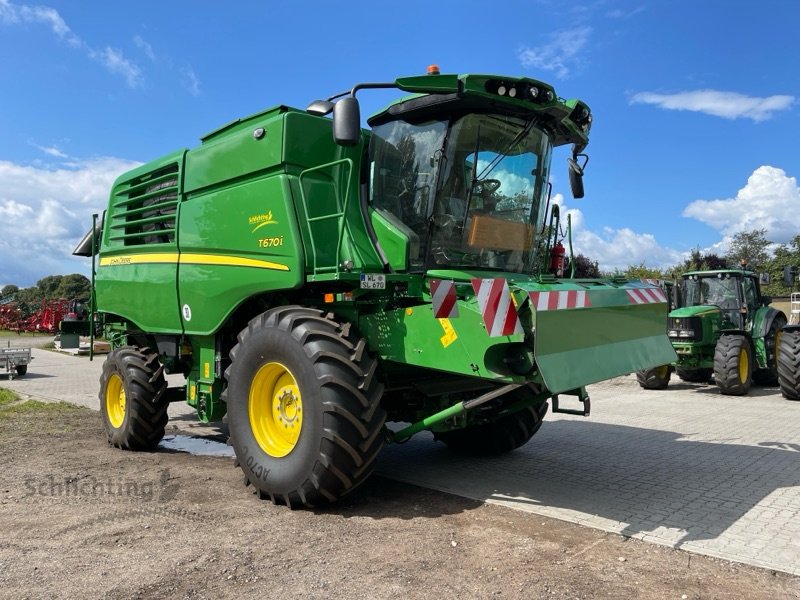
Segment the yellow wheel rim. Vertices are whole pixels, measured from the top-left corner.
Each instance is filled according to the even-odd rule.
[[[272,362],[264,365],[259,369],[251,383],[248,402],[249,420],[254,437],[263,451],[273,457],[279,458],[288,455],[294,448],[301,432],[303,419],[301,394],[295,378],[285,366],[279,363]]]
[[[740,348],[739,359],[739,372],[740,382],[745,383],[747,380],[749,373],[749,357],[746,348]]]
[[[105,398],[106,410],[110,423],[115,429],[119,429],[122,425],[125,417],[126,403],[126,396],[122,380],[118,374],[114,373],[109,377],[106,388]]]
[[[662,366],[657,368],[657,374],[658,378],[663,379],[665,379],[669,373],[669,365],[664,365]]]

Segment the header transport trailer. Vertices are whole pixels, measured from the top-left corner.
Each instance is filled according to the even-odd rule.
[[[358,487],[369,474],[382,447],[426,429],[454,450],[485,454],[505,453],[527,442],[540,427],[551,399],[554,411],[589,414],[586,384],[672,362],[676,357],[665,333],[666,298],[659,288],[637,281],[564,278],[563,236],[557,206],[550,207],[550,164],[553,147],[573,144],[568,172],[574,196],[581,197],[592,113],[583,101],[560,99],[550,85],[534,79],[502,76],[441,74],[433,67],[428,75],[404,77],[388,83],[363,83],[302,110],[281,105],[230,123],[205,135],[199,148],[178,151],[121,175],[112,188],[108,208],[75,251],[93,257],[94,303],[113,348],[103,367],[99,399],[110,444],[125,449],[151,449],[163,438],[168,402],[185,399],[205,422],[219,420],[227,413],[230,440],[246,479],[261,496],[294,507],[330,503]],[[367,120],[371,129],[362,129],[357,92],[390,87],[406,94]],[[577,395],[581,409],[563,409],[558,394]],[[167,387],[165,372],[185,375],[185,387]]]

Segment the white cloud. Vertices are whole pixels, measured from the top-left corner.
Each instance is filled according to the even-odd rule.
[[[578,209],[571,209],[566,206],[563,195],[555,193],[552,202],[560,206],[562,227],[566,228],[567,217],[571,217],[573,245],[574,254],[582,254],[593,261],[597,261],[602,271],[625,270],[628,266],[643,264],[649,267],[663,269],[676,265],[686,257],[687,253],[660,245],[653,234],[645,233],[638,233],[628,228],[614,229],[606,226],[600,233],[589,230],[583,213]]]
[[[89,264],[87,260],[71,256],[71,252],[91,225],[91,213],[101,213],[106,206],[111,185],[119,174],[140,164],[119,158],[104,157],[65,163],[55,168],[46,168],[0,161],[0,254],[4,258],[0,263],[0,281],[27,288],[46,275],[80,272],[88,275]]]
[[[765,97],[748,96],[738,93],[713,90],[697,90],[680,92],[672,94],[663,94],[651,92],[642,92],[633,95],[630,100],[630,104],[647,104],[654,105],[667,110],[685,110],[703,113],[728,119],[748,118],[756,122],[764,121],[772,117],[774,112],[788,109],[795,103],[795,97],[788,95],[776,95]]]
[[[50,146],[42,146],[37,144],[33,142],[29,142],[30,145],[36,148],[43,153],[49,156],[57,158],[68,158],[68,155],[61,151],[58,147],[54,145]]]
[[[562,31],[551,35],[548,43],[534,48],[524,47],[519,50],[518,57],[523,67],[541,69],[547,71],[553,71],[558,78],[564,78],[568,76],[570,71],[581,64],[581,53],[587,43],[592,32],[591,27],[584,26],[575,29]]]
[[[84,44],[70,29],[57,11],[51,7],[22,5],[13,4],[8,0],[0,0],[0,22],[8,24],[31,23],[40,23],[50,27],[51,31],[58,37],[73,47],[79,47]]]
[[[608,18],[615,19],[627,19],[632,17],[645,11],[647,7],[643,6],[639,6],[632,9],[627,10],[617,9],[613,9],[607,12],[606,15]]]
[[[135,64],[125,58],[121,51],[107,46],[107,47],[99,51],[94,50],[89,53],[90,57],[104,65],[109,72],[121,75],[126,79],[128,87],[133,88],[140,87],[144,80],[141,69]]]
[[[724,236],[722,245],[737,233],[757,229],[767,229],[766,237],[776,243],[786,243],[800,232],[800,191],[796,178],[788,176],[782,169],[765,165],[756,169],[748,179],[746,184],[734,198],[709,200],[697,200],[689,204],[683,212],[683,216],[694,218],[714,228]]]
[[[183,85],[191,95],[196,96],[200,95],[200,82],[192,68],[188,68],[184,70],[182,80]]]
[[[107,47],[101,50],[91,48],[78,36],[69,27],[56,9],[46,6],[37,6],[13,3],[8,0],[0,0],[0,23],[8,25],[18,25],[22,23],[38,23],[48,26],[55,36],[70,46],[84,51],[88,57],[99,62],[111,73],[122,75],[130,88],[139,87],[143,81],[141,69],[136,65],[123,56],[121,51]]]
[[[140,36],[136,35],[133,39],[134,43],[137,48],[141,49],[147,58],[154,62],[156,61],[156,56],[154,51],[151,45]]]

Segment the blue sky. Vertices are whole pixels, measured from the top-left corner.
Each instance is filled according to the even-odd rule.
[[[553,183],[556,200],[573,215],[575,248],[609,270],[637,263],[663,268],[677,263],[693,248],[724,253],[730,237],[740,231],[765,227],[770,240],[783,243],[800,233],[799,163],[794,139],[800,134],[800,1],[776,0],[758,4],[741,0],[697,0],[564,2],[547,0],[493,2],[313,2],[133,2],[0,0],[0,283],[27,287],[49,274],[88,273],[88,261],[69,254],[90,223],[90,214],[103,210],[111,182],[124,170],[182,147],[196,147],[199,136],[235,118],[281,103],[303,108],[311,101],[347,89],[357,82],[387,81],[425,71],[427,64],[438,63],[444,73],[474,72],[529,76],[550,82],[561,97],[580,97],[592,107],[594,115],[584,200],[572,200],[568,190],[564,148],[554,156]],[[373,112],[392,96],[385,92],[361,92],[362,112]]]

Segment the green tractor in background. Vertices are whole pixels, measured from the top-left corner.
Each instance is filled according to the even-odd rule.
[[[676,356],[663,330],[667,303],[639,281],[566,278],[557,207],[550,206],[550,164],[553,147],[573,144],[568,173],[574,197],[581,197],[591,114],[585,102],[559,98],[551,86],[535,79],[489,75],[446,75],[433,68],[429,75],[406,77],[383,83],[363,83],[302,110],[281,105],[232,122],[204,136],[200,147],[171,153],[120,176],[111,190],[108,208],[75,250],[93,259],[94,308],[113,347],[103,367],[99,398],[108,441],[116,448],[153,449],[164,435],[169,401],[187,401],[204,423],[227,417],[231,443],[247,482],[263,497],[294,507],[330,503],[358,488],[369,474],[384,443],[401,442],[424,429],[455,451],[497,455],[524,445],[539,429],[547,410],[589,415],[587,384],[673,361]],[[367,120],[371,129],[362,129],[357,90],[394,87],[405,95]],[[578,397],[581,409],[559,407],[559,393]],[[181,374],[186,385],[167,385],[166,373]]]
[[[746,395],[753,382],[765,385],[776,384],[778,379],[778,354],[776,350],[787,319],[784,313],[769,306],[771,298],[761,295],[759,274],[744,270],[711,270],[687,272],[677,284],[676,307],[668,315],[668,335],[679,359],[671,364],[636,372],[639,385],[646,389],[666,389],[673,370],[684,382],[709,382],[712,377],[722,393],[728,395]]]

